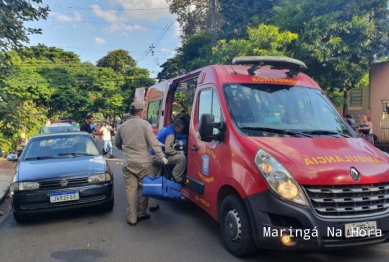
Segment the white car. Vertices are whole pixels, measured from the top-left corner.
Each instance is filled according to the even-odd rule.
[[[52,123],[48,128],[50,133],[54,133],[67,132],[75,131],[72,125],[68,123]]]

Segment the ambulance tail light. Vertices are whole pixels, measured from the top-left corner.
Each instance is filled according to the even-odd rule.
[[[266,180],[269,185],[273,191],[277,193],[280,197],[284,199],[301,205],[308,206],[308,202],[301,187],[290,174],[282,164],[278,162],[275,158],[265,151],[266,150],[261,149],[257,153],[255,157],[255,163],[257,167]]]

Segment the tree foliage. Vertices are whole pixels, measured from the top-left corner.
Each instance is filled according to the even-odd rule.
[[[16,50],[24,47],[25,43],[29,43],[28,35],[33,34],[41,34],[41,29],[25,27],[24,22],[36,21],[47,18],[49,9],[48,7],[35,7],[34,4],[41,4],[43,0],[2,0],[0,3],[0,63],[0,79],[9,74],[12,66],[10,65],[8,56],[6,54],[7,51],[12,50]]]
[[[187,24],[191,15],[204,9],[208,13],[204,16],[209,16],[209,5],[201,7],[203,0],[167,0],[170,5],[170,10],[179,16],[178,20],[183,24],[194,29],[184,31],[183,46],[178,49],[177,56],[163,64],[159,79],[175,76],[179,73],[179,69],[193,70],[206,65],[221,63],[230,63],[232,58],[239,55],[284,55],[298,59],[306,63],[309,69],[307,73],[325,90],[330,97],[340,101],[339,95],[345,90],[349,90],[365,84],[366,76],[372,63],[382,58],[388,57],[389,45],[388,0],[369,0],[365,1],[349,0],[297,0],[293,1],[287,0],[258,1],[244,0],[219,0],[217,6],[217,28],[212,30],[203,19],[193,20],[191,25]],[[197,8],[188,8],[189,4]]]
[[[128,51],[122,49],[119,49],[111,51],[108,54],[97,61],[97,66],[100,67],[112,68],[116,73],[121,75],[125,75],[128,69],[128,68],[135,67],[136,63],[134,59],[130,56]]]
[[[283,32],[279,32],[279,29],[275,26],[262,24],[257,28],[248,27],[247,29],[248,39],[233,39],[228,42],[225,40],[220,40],[218,46],[213,47],[213,53],[210,62],[213,64],[230,64],[233,58],[239,56],[281,56],[286,54],[286,49],[287,45],[298,38],[298,35],[287,31]]]
[[[27,137],[37,133],[46,118],[56,119],[69,117],[82,122],[87,114],[102,115],[99,120],[121,114],[128,111],[128,106],[133,100],[134,89],[142,85],[149,86],[155,82],[149,78],[149,71],[145,69],[134,67],[127,68],[124,75],[115,72],[113,68],[107,67],[98,67],[88,62],[81,62],[77,54],[65,51],[59,48],[38,45],[18,51],[11,51],[7,53],[12,63],[15,67],[9,77],[4,81],[2,90],[3,94],[0,104],[0,146],[4,149],[14,148],[16,143],[20,142],[20,133],[25,133]]]

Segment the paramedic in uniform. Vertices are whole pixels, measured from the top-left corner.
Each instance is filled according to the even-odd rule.
[[[185,122],[179,119],[178,119],[173,122],[175,123],[163,128],[158,132],[157,137],[158,141],[162,144],[164,144],[164,153],[166,154],[169,165],[175,165],[172,174],[174,178],[177,183],[182,184],[186,181],[182,178],[185,171],[186,165],[186,158],[184,154],[179,152],[174,149],[176,134],[182,133],[185,127]],[[156,152],[151,149],[152,160],[154,167],[153,171],[155,175],[160,169],[162,163]],[[151,212],[155,211],[159,209],[158,200],[150,198],[150,210]]]
[[[143,104],[138,102],[133,102],[130,107],[131,111],[131,118],[122,124],[115,139],[115,145],[118,149],[123,151],[123,176],[126,188],[127,198],[127,223],[132,226],[134,226],[140,221],[149,219],[151,215],[147,214],[148,198],[142,195],[142,191],[139,185],[142,181],[143,177],[147,175],[152,175],[153,167],[149,149],[150,147],[156,152],[156,156],[163,164],[167,164],[168,162],[163,153],[160,145],[153,132],[150,124],[146,121],[142,119],[143,109]]]
[[[182,133],[185,127],[185,123],[180,119],[174,121],[174,123],[168,126],[161,129],[158,133],[156,137],[158,141],[164,145],[164,152],[170,165],[175,165],[174,170],[173,168],[172,174],[176,182],[182,184],[180,183],[184,182],[183,177],[186,165],[186,158],[184,154],[179,152],[174,149],[175,140],[176,138],[176,134]],[[162,163],[156,152],[151,149],[151,155],[153,156],[152,161],[153,159],[153,164],[160,166]]]

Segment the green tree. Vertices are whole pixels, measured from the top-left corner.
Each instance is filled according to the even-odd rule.
[[[175,57],[169,59],[164,63],[161,65],[162,71],[158,73],[157,78],[159,82],[172,78],[173,78],[180,75],[180,69],[182,64],[181,59],[179,56],[175,56]]]
[[[130,56],[128,51],[122,49],[118,49],[113,51],[108,52],[108,54],[97,61],[97,66],[100,67],[112,68],[116,73],[121,75],[125,75],[128,69],[136,66],[136,63],[134,59]]]
[[[36,7],[35,4],[41,4],[43,0],[4,0],[0,2],[0,51],[1,53],[0,58],[0,78],[5,77],[11,71],[11,66],[6,52],[23,48],[29,41],[28,35],[33,34],[41,34],[41,29],[25,27],[24,22],[36,21],[47,18],[49,9],[48,7]]]
[[[275,26],[262,24],[257,28],[248,27],[247,31],[248,35],[248,39],[233,39],[228,42],[225,40],[220,40],[219,45],[213,48],[213,54],[210,62],[213,64],[230,64],[233,58],[239,56],[282,56],[286,54],[287,49],[287,45],[298,38],[298,35],[288,31],[282,32]]]
[[[289,30],[295,32],[301,32],[299,39],[289,46],[288,54],[305,62],[309,68],[308,74],[314,78],[320,85],[330,93],[354,88],[368,71],[374,56],[381,56],[387,54],[388,38],[387,13],[388,0],[350,1],[340,0],[335,2],[328,0],[323,1],[315,0],[297,0],[292,2],[284,0],[279,6],[274,8],[276,14],[268,20],[283,30]]]

